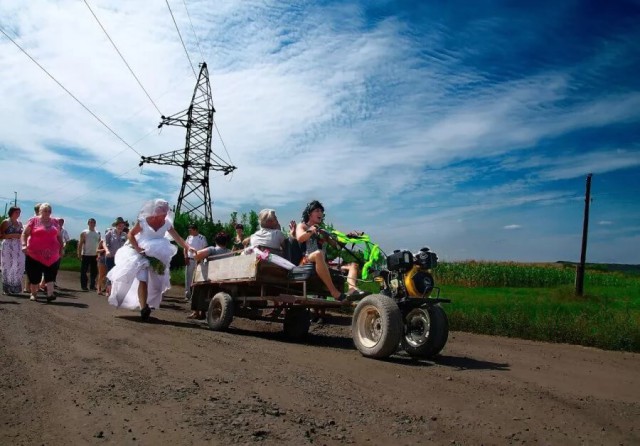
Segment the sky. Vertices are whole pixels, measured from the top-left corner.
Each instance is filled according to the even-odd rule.
[[[0,4],[0,29],[29,54],[30,58],[0,32],[0,206],[11,206],[16,198],[26,221],[35,202],[49,202],[74,239],[93,216],[103,232],[118,215],[132,221],[145,200],[160,197],[176,204],[182,180],[182,168],[139,163],[140,158],[185,148],[185,128],[158,127],[161,113],[168,116],[188,108],[200,62],[207,62],[216,112],[212,151],[238,169],[230,175],[210,172],[214,220],[228,221],[230,213],[275,208],[284,227],[290,219],[299,220],[306,203],[316,198],[324,204],[327,221],[342,231],[364,230],[387,252],[429,246],[443,261],[486,260],[533,262],[576,261],[580,260],[587,174],[592,173],[587,262],[640,263],[640,33],[640,0],[511,2],[491,1],[223,1],[137,0],[133,3],[114,0],[3,0]],[[136,81],[109,39],[137,77]]]

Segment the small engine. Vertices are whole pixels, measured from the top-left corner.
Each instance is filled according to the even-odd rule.
[[[402,250],[404,251],[396,250],[392,254],[387,257],[387,267],[389,271],[397,271],[404,272],[408,271],[413,267],[414,261],[413,255],[410,251]]]
[[[436,267],[438,259],[436,253],[430,251],[429,247],[422,247],[420,251],[414,254],[414,258],[415,264],[419,265],[423,269],[432,269]]]

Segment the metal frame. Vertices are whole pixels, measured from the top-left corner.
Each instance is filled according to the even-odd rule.
[[[211,147],[214,109],[208,71],[206,63],[202,63],[200,71],[189,108],[173,115],[168,117],[162,116],[159,128],[165,125],[181,126],[186,128],[186,140],[184,149],[148,157],[142,156],[139,166],[145,163],[178,166],[183,168],[183,175],[181,188],[176,207],[176,213],[200,214],[207,222],[212,220],[211,202],[209,183],[209,170],[222,171],[226,176],[237,168],[227,163],[212,152]]]

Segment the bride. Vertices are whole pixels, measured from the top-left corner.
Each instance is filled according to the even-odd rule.
[[[112,284],[111,292],[108,300],[110,304],[119,308],[134,309],[140,308],[141,318],[147,321],[151,313],[151,309],[158,309],[163,295],[170,287],[170,279],[169,268],[171,258],[177,253],[177,249],[166,236],[170,235],[175,241],[187,251],[194,251],[175,230],[169,217],[169,203],[159,198],[145,203],[138,216],[138,221],[128,234],[128,243],[116,252],[115,259],[115,266],[107,275]]]

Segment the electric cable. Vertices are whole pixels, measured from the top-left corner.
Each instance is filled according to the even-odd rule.
[[[187,5],[185,0],[183,0],[183,2],[191,27],[191,28],[196,39],[196,43],[201,56],[203,62],[205,61],[204,58],[200,44],[199,39],[194,27],[188,10]]]
[[[132,69],[106,30],[88,3],[87,0],[83,0],[85,4],[97,22],[120,57],[132,75],[146,95],[157,111],[162,117],[162,113],[147,91],[144,87],[141,82]]]
[[[41,65],[25,50],[0,27],[0,32],[3,34],[17,47],[33,62],[55,82],[80,105],[98,121],[117,138],[139,156],[143,156],[128,143],[113,130],[100,118],[83,103]]]
[[[215,128],[223,147],[227,155],[229,164],[233,165],[233,163],[230,156],[228,152],[225,144],[222,138],[219,130],[215,121],[215,119],[213,119],[213,124]]]
[[[192,62],[185,44],[176,21],[173,13],[169,4],[168,0],[165,0],[170,13],[179,36],[180,40],[185,51],[185,53],[188,59],[197,82],[198,77],[196,73]]]

